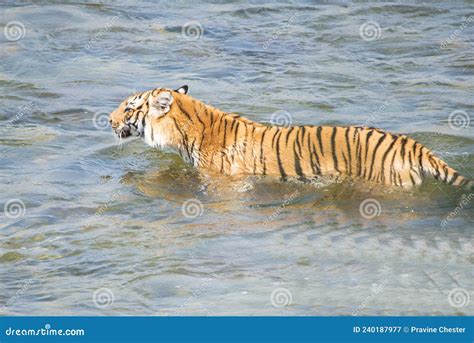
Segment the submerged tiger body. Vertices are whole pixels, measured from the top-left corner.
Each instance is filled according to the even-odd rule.
[[[284,178],[295,177],[305,179],[321,176],[327,176],[359,178],[386,185],[400,186],[406,188],[421,184],[424,178],[429,175],[443,182],[472,189],[474,182],[462,176],[420,143],[404,135],[392,134],[376,128],[354,126],[346,127],[314,126],[296,126],[284,127],[264,125],[234,114],[228,114],[194,99],[187,94],[187,85],[175,91],[159,88],[129,97],[110,115],[111,126],[119,137],[141,136],[149,146],[164,148],[172,148],[186,160],[199,168],[216,171],[228,175],[266,175]]]

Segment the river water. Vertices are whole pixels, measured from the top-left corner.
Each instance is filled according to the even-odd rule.
[[[333,4],[298,1],[271,3],[252,1],[215,1],[196,4],[189,2],[115,1],[107,4],[3,1],[0,7],[0,44],[0,188],[0,277],[1,314],[24,315],[473,315],[473,227],[472,194],[432,181],[412,191],[372,189],[355,184],[314,184],[282,183],[253,178],[235,179],[202,175],[172,154],[151,149],[138,140],[119,145],[103,118],[127,95],[156,87],[178,87],[187,83],[193,96],[226,111],[242,114],[255,121],[271,122],[273,113],[295,124],[366,125],[408,134],[423,143],[460,172],[474,178],[474,136],[472,128],[474,81],[474,9],[472,2],[386,3]]]

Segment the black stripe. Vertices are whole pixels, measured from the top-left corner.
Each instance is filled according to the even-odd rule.
[[[422,152],[424,147],[420,145],[420,147],[418,159],[421,175],[423,175],[425,174],[423,162],[423,154]]]
[[[335,139],[337,132],[337,127],[333,127],[333,130],[331,138],[331,146],[332,154],[334,165],[335,170],[338,172],[339,172],[338,165],[338,161],[336,151],[336,144]]]
[[[260,143],[260,163],[263,164],[263,143],[265,136],[266,133],[269,128],[267,127],[266,127],[263,132],[262,135]]]
[[[322,128],[323,127],[319,126],[318,125],[316,133],[320,148],[322,157],[324,157],[323,145],[322,142],[321,134]]]
[[[286,138],[286,146],[288,146],[289,138],[291,134],[295,127],[293,126],[287,131]]]
[[[241,123],[237,122],[235,132],[234,139],[234,143],[238,142],[237,141],[237,137],[240,124]]]
[[[271,145],[273,150],[275,147],[276,138],[279,132],[281,135],[281,130],[277,128],[275,133],[274,134],[272,138],[272,143]]]
[[[362,148],[360,144],[360,135],[359,128],[356,128],[357,133],[356,146],[357,165],[357,176],[360,176],[362,168],[362,155],[361,157],[362,152]]]
[[[348,154],[349,175],[352,175],[352,161],[351,150],[349,138],[349,134],[350,128],[346,128],[345,139],[346,139],[346,143]]]
[[[301,158],[302,152],[302,148],[301,143],[303,143],[304,136],[303,135],[301,139],[301,141],[300,143],[299,137],[300,131],[304,135],[304,131],[302,130],[298,130],[298,131],[295,138],[295,142],[297,146],[298,150],[298,153]]]
[[[316,169],[317,167],[316,173],[317,175],[321,174],[321,167],[319,157],[316,150],[316,147],[313,141],[312,147],[313,153],[315,157],[316,161]]]
[[[392,135],[391,137],[393,140],[385,152],[382,158],[381,163],[381,173],[382,181],[386,180],[385,179],[384,169],[385,161],[388,155],[391,151],[398,138],[399,137],[394,138]],[[395,154],[394,154],[391,165],[393,165],[394,157],[395,159]]]
[[[372,130],[371,130],[367,133],[366,138],[365,147],[364,164],[364,171],[362,176],[365,178],[366,172],[368,170],[366,170],[368,159],[368,154],[369,142],[370,138],[372,135],[374,131]]]
[[[177,104],[179,108],[185,115],[192,124],[193,122],[193,121],[190,116],[188,112],[182,107],[182,104],[180,100],[177,100]],[[194,101],[193,102],[194,104]]]
[[[411,170],[409,170],[408,173],[410,177],[412,184],[413,185],[415,185],[415,181],[411,174]]]
[[[177,122],[175,118],[172,118],[172,119],[174,123],[176,128],[180,134],[182,138],[183,142],[183,145],[185,148],[189,158],[190,158],[190,156],[188,148],[188,139],[186,133],[183,132],[179,127]]]
[[[293,145],[294,160],[295,170],[296,174],[301,177],[304,177],[304,174],[303,174],[300,162],[300,158],[297,153],[296,150],[296,144],[298,136],[296,138]]]
[[[245,159],[247,146],[248,138],[247,140],[248,134],[247,122],[246,124],[244,121],[245,131],[245,135],[243,151],[243,156]],[[252,125],[252,131],[251,135],[253,136],[253,133],[255,129],[255,127],[256,126]]]
[[[315,141],[311,142],[311,135],[308,134],[307,145],[308,143],[308,149],[310,149],[310,155],[311,165],[313,172],[315,175],[319,175],[321,172],[318,155],[317,155],[315,146],[314,142]],[[313,162],[313,155],[315,156],[316,160],[316,165]],[[312,150],[311,148],[312,146]]]
[[[223,148],[227,147],[226,146],[226,142],[227,130],[227,120],[224,120],[224,133],[223,144]]]
[[[407,143],[408,139],[405,137],[403,137],[401,141],[401,149],[400,153],[402,158],[402,166],[404,166],[405,162],[405,146]]]
[[[453,176],[449,182],[450,185],[454,184],[456,180],[460,177],[460,174],[456,172],[454,172]]]
[[[279,169],[281,177],[284,179],[285,179],[287,175],[283,167],[280,154],[280,146],[279,144],[282,132],[283,131],[279,130],[278,135],[278,137],[276,145],[276,152],[278,164]]]
[[[373,168],[377,151],[380,146],[385,139],[386,138],[386,134],[384,132],[383,134],[379,139],[377,142],[375,147],[374,150],[370,167],[370,171],[369,173],[368,180],[371,180],[373,171]]]

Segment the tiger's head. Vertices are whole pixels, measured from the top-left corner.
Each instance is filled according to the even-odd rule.
[[[172,93],[187,94],[189,87],[185,85],[175,90],[160,88],[132,95],[127,98],[120,104],[118,108],[111,112],[109,116],[109,122],[116,135],[120,138],[125,138],[135,136],[145,137],[145,130],[147,123],[152,120],[156,120],[164,116],[169,112],[174,100]]]

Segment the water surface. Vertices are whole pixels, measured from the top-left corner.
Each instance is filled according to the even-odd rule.
[[[472,315],[473,264],[474,260],[472,194],[433,182],[411,191],[371,189],[357,184],[316,184],[280,183],[258,178],[235,179],[202,175],[172,154],[153,150],[137,140],[119,146],[102,118],[131,93],[161,86],[169,88],[189,84],[191,95],[226,111],[238,113],[256,121],[270,122],[272,112],[289,113],[294,124],[367,125],[407,134],[421,141],[465,176],[474,177],[474,136],[470,119],[474,110],[473,7],[471,2],[329,4],[300,1],[265,4],[252,0],[236,2],[212,1],[197,5],[182,1],[159,3],[143,1],[90,4],[25,3],[5,2],[0,6],[0,26],[16,21],[24,25],[23,37],[15,41],[0,35],[0,124],[0,206],[22,201],[26,212],[3,212],[0,218],[0,303],[3,314],[32,315]],[[374,21],[381,30],[360,35],[361,25]],[[376,214],[361,212],[360,205],[373,204]],[[190,22],[198,31],[181,32]],[[459,121],[449,120],[455,110]]]

